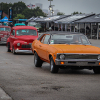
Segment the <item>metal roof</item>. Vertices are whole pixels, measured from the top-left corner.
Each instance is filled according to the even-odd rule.
[[[91,16],[96,15],[94,14],[77,14],[64,18],[54,21],[56,23],[68,23],[66,24],[70,23],[74,23],[73,22],[78,20],[81,19]]]
[[[43,33],[46,34],[77,34],[80,35],[78,34],[83,35],[83,33],[76,32],[73,32],[61,31],[50,31]]]
[[[77,23],[99,23],[100,21],[100,14],[96,14],[98,15],[91,16],[83,19],[81,19],[77,21],[74,22]]]
[[[64,18],[69,16],[71,15],[57,15],[53,16],[45,17],[40,19],[34,20],[37,22],[49,22],[56,21],[56,20]]]
[[[85,35],[82,33],[77,32],[73,32],[61,31],[50,31],[46,32],[39,36],[37,39],[38,40],[45,34],[50,34],[50,35],[54,34],[67,35],[72,35],[70,34],[79,35]]]

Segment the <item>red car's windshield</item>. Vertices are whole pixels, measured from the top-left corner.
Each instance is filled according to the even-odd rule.
[[[24,35],[33,35],[37,36],[37,34],[36,30],[28,29],[24,29],[20,30],[17,30],[16,33],[17,36]]]

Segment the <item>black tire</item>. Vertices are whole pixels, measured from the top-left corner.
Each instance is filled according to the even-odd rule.
[[[16,54],[14,47],[12,49],[12,53],[15,54]]]
[[[52,57],[50,59],[50,69],[51,73],[58,73],[59,69],[59,67],[55,65],[55,64]]]
[[[98,67],[94,67],[93,70],[95,74],[100,74],[100,68]]]
[[[39,57],[37,53],[38,52],[35,52],[34,57],[34,61],[35,67],[41,67],[43,62]]]
[[[11,52],[10,47],[10,43],[8,41],[7,46],[7,52]]]

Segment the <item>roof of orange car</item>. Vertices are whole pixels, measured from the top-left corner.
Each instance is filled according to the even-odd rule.
[[[16,26],[14,27],[11,28],[16,30],[19,29],[32,29],[37,30],[35,27],[31,26]]]

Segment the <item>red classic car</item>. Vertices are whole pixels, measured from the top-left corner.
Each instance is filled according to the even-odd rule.
[[[0,26],[0,44],[6,44],[7,43],[7,39],[9,36],[11,32],[11,27],[9,26]]]
[[[23,53],[21,52],[26,53],[32,53],[31,46],[32,42],[38,37],[38,33],[36,28],[31,26],[14,26],[16,27],[12,27],[11,32],[11,34],[7,40],[7,50],[8,52],[12,51],[13,54],[19,53]]]

